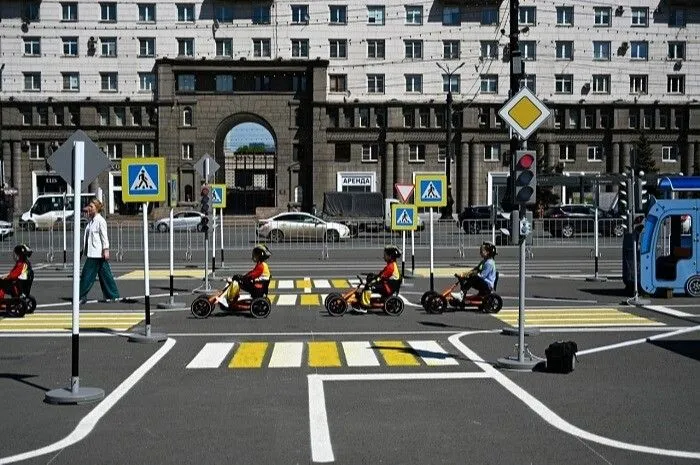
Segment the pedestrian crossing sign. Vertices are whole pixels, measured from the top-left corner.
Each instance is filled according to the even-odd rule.
[[[167,195],[165,168],[165,158],[124,158],[121,163],[122,179],[122,201],[127,202],[162,202],[166,201]]]
[[[416,194],[415,199],[416,206],[421,207],[443,207],[447,205],[446,190],[446,176],[433,174],[416,174],[415,177]]]
[[[212,208],[226,208],[226,184],[211,184],[211,196]]]
[[[415,205],[407,204],[399,204],[395,203],[391,205],[392,210],[391,213],[391,229],[395,231],[413,231],[417,229],[418,221],[417,207]]]

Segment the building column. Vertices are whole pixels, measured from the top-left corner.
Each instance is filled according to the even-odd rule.
[[[555,171],[558,163],[557,156],[557,144],[549,142],[545,144],[545,154],[547,162],[548,167],[553,171]]]
[[[10,142],[2,142],[2,145],[0,149],[2,151],[0,160],[2,164],[2,181],[3,187],[7,184],[12,185],[11,178],[11,171],[12,173],[11,164],[12,157],[11,154],[11,146]],[[7,170],[9,165],[9,171]],[[7,175],[10,174],[10,176]]]
[[[385,144],[385,148],[383,160],[384,161],[383,166],[382,174],[384,194],[385,198],[394,197],[393,187],[394,185],[394,148],[393,143],[389,142]]]
[[[469,162],[469,205],[476,205],[479,197],[478,192],[479,188],[480,188],[478,180],[478,157],[476,152],[477,146],[475,143],[469,143],[469,155],[470,153]]]
[[[619,168],[619,172],[624,172],[627,166],[631,166],[631,155],[630,151],[631,143],[623,143],[622,146],[621,162]]]
[[[615,141],[612,145],[612,152],[610,168],[610,173],[617,173],[621,172],[620,153],[620,143]]]
[[[693,165],[695,161],[695,144],[691,142],[686,144],[687,149],[682,162],[682,170],[684,175],[688,176],[693,174]]]
[[[471,160],[471,156],[468,143],[462,143],[460,153],[456,155],[455,180],[455,209],[458,214],[468,205],[468,197],[471,186],[469,181],[467,168]]]
[[[407,164],[407,160],[405,158],[405,153],[404,144],[400,143],[394,143],[394,178],[396,182],[407,183],[412,182],[412,179],[407,179],[405,176],[405,165]]]
[[[11,186],[18,190],[15,199],[15,211],[20,211],[22,205],[24,205],[27,194],[31,197],[31,190],[27,193],[23,191],[22,187],[21,164],[21,158],[22,154],[21,149],[21,143],[18,141],[12,141],[11,168]]]
[[[692,172],[694,175],[696,172],[700,173],[700,142],[695,141],[694,146],[695,144],[694,151],[694,164]]]

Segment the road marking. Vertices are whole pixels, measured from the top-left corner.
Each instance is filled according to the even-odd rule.
[[[459,362],[454,357],[454,356],[445,351],[436,341],[430,340],[426,340],[424,341],[407,341],[411,348],[415,350],[418,356],[429,366],[459,365]]]
[[[205,276],[203,270],[193,269],[173,269],[173,276],[177,278],[203,279]],[[140,270],[137,269],[126,273],[117,277],[116,280],[144,280],[144,273],[142,269]],[[166,269],[149,269],[149,279],[157,280],[158,279],[169,279],[170,275],[170,271]]]
[[[67,306],[72,306],[72,301],[66,301],[64,302],[53,303],[45,304],[38,304],[36,308],[47,308]],[[144,298],[144,295],[138,295],[136,296],[121,297],[126,300],[135,300]],[[162,297],[166,297],[170,295],[169,293],[163,293],[159,294],[154,294],[150,295],[151,299]],[[103,303],[96,299],[87,300],[87,304]],[[174,293],[174,297],[180,295],[179,293]],[[67,278],[60,280],[65,282]],[[109,305],[115,305],[113,304],[106,304]]]
[[[551,326],[570,327],[593,326],[665,326],[663,323],[612,308],[552,308],[550,309],[528,309],[525,313],[525,325],[542,327]],[[518,310],[503,310],[494,316],[505,323],[514,326],[518,325]]]
[[[348,280],[344,279],[331,279],[332,286],[336,288],[346,288],[350,287]]]
[[[294,281],[292,280],[279,280],[277,284],[277,288],[280,289],[294,289]]]
[[[187,369],[218,368],[233,348],[236,343],[226,343],[220,342],[218,343],[207,343],[186,367]]]
[[[317,294],[304,294],[300,295],[300,305],[305,306],[318,306],[320,303],[319,295]]]
[[[72,313],[61,312],[59,313],[39,313],[29,314],[22,318],[0,318],[0,332],[41,331],[72,331]],[[80,314],[79,326],[81,330],[100,329],[115,331],[126,331],[141,322],[145,314],[132,312],[126,313],[86,312]]]
[[[278,295],[278,298],[276,304],[284,306],[285,305],[295,305],[297,296],[295,295],[297,294],[281,294],[283,295]]]
[[[581,356],[604,351],[640,344],[683,334],[700,330],[700,325],[696,326],[688,327],[648,337],[623,342],[589,349],[576,352],[578,357],[580,354]]]
[[[245,342],[240,344],[239,348],[229,363],[229,368],[260,368],[262,365],[266,351],[268,346],[268,342]]]
[[[321,289],[324,289],[331,288],[331,285],[328,279],[314,279],[314,287]]]
[[[301,367],[302,359],[304,345],[302,342],[279,342],[274,344],[274,346],[268,367],[273,368]]]
[[[401,341],[391,341],[383,340],[383,341],[374,341],[374,347],[378,348],[385,362],[389,366],[394,366],[398,365],[405,366],[420,366],[419,360],[411,353],[412,351]]]
[[[680,317],[691,317],[695,315],[684,312],[667,307],[659,305],[644,305],[643,308],[653,311],[673,316]]]
[[[342,344],[346,362],[349,367],[356,367],[377,366],[381,365],[376,356],[371,344],[367,341],[344,341]]]
[[[309,367],[340,367],[341,365],[340,356],[335,342],[329,341],[331,342],[309,342],[308,347],[309,351],[308,356],[308,361]]]
[[[311,280],[308,276],[304,278],[296,281],[296,284],[297,288],[304,289],[306,292],[307,288],[309,293],[312,286],[312,284]]]

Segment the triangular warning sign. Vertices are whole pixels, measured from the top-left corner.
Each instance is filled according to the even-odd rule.
[[[158,189],[156,185],[144,166],[142,166],[137,176],[130,187],[130,191],[145,190],[156,190]]]
[[[412,184],[398,184],[394,184],[399,198],[403,203],[407,203],[413,193],[414,187]]]
[[[409,215],[408,210],[403,210],[402,209],[401,214],[396,223],[400,225],[412,225],[413,221],[411,215]]]
[[[221,203],[222,201],[221,197],[220,196],[220,190],[218,189],[213,189],[212,191],[212,195],[213,203]]]
[[[435,184],[431,180],[427,185],[421,195],[421,199],[437,200],[441,200],[441,192],[436,188]]]

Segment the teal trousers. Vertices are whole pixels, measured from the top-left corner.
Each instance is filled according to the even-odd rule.
[[[102,292],[105,299],[119,299],[119,292],[108,261],[102,258],[87,258],[83,266],[80,281],[80,298],[85,299],[91,288],[94,283],[96,275],[98,276]]]

